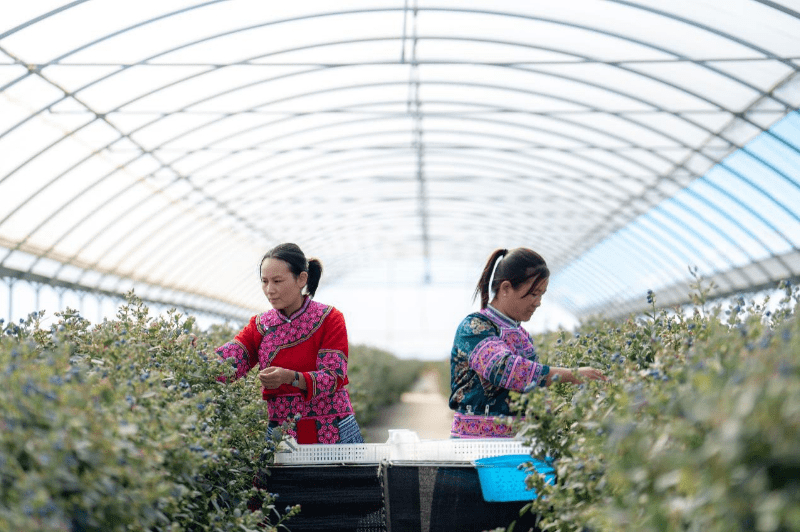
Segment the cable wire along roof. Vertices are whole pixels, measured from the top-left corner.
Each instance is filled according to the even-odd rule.
[[[685,296],[689,265],[715,280],[723,292],[766,286],[800,275],[800,2],[698,0],[649,2],[383,1],[323,2],[77,0],[5,3],[0,10],[0,273],[116,292],[134,285],[223,314],[246,315],[263,302],[254,285],[258,258],[277,242],[294,241],[324,261],[330,278],[369,281],[408,265],[417,281],[436,284],[475,277],[492,248],[524,245],[540,251],[552,268],[555,299],[577,315],[632,310],[649,287],[677,300]]]

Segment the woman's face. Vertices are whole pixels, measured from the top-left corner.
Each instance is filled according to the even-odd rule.
[[[515,289],[509,283],[503,296],[501,305],[505,308],[497,308],[502,312],[511,318],[521,322],[527,322],[532,316],[536,309],[540,306],[542,297],[546,291],[549,283],[549,278],[543,279],[530,279]],[[504,288],[505,287],[501,287],[501,292]]]
[[[302,288],[306,285],[308,273],[302,272],[296,277],[291,271],[289,265],[284,260],[269,258],[262,263],[261,270],[261,277],[262,289],[273,308],[289,315],[299,309],[303,303]]]

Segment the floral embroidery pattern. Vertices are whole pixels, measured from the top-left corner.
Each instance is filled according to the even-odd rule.
[[[503,418],[488,416],[467,415],[459,413],[455,413],[451,429],[451,436],[459,438],[475,438],[498,437],[513,437],[514,431],[509,418]]]
[[[527,360],[519,359],[510,364],[506,364],[505,370],[500,385],[505,388],[521,391],[530,384],[532,366],[540,366],[537,364]]]
[[[337,350],[320,350],[318,357],[320,359],[321,365],[332,370],[334,370],[337,375],[342,377],[346,374],[347,361],[342,352]]]
[[[503,329],[501,333],[501,338],[517,355],[524,356],[527,358],[534,354],[534,348],[529,336],[521,334],[521,332],[514,330]]]
[[[274,309],[260,315],[258,321],[258,327],[263,336],[258,353],[260,370],[268,367],[280,349],[290,347],[301,342],[313,334],[321,325],[326,316],[330,313],[332,307],[318,303],[307,297],[305,305],[290,317],[286,318]]]
[[[535,356],[531,342],[526,338],[515,332],[499,337],[489,337],[480,342],[473,350],[469,358],[470,367],[488,382],[482,382],[484,388],[488,390],[490,386],[519,391],[523,391],[532,381],[539,382],[544,366],[524,356],[528,351]],[[517,350],[509,348],[506,338],[511,338],[515,340],[522,340]]]
[[[336,350],[320,350],[317,359],[317,366],[318,370],[309,373],[312,383],[312,389],[311,396],[317,396],[323,394],[329,394],[343,385],[346,374],[347,364],[347,359],[343,352]]]
[[[351,406],[347,399],[347,397],[340,394],[334,394],[331,402],[331,406],[334,411],[341,412],[347,411]]]
[[[248,364],[249,356],[246,347],[239,342],[234,340],[216,349],[216,353],[224,359],[235,358],[236,375],[232,378],[236,379],[240,378],[246,374],[250,368]],[[225,382],[226,378],[223,376],[217,378],[218,381]]]
[[[469,363],[470,367],[487,380],[491,380],[492,371],[496,371],[497,367],[508,353],[508,348],[504,342],[496,337],[489,337],[478,344],[469,356]]]
[[[322,416],[330,414],[331,411],[333,411],[333,404],[332,397],[328,395],[322,395],[317,398],[309,407],[308,416]]]
[[[285,400],[280,400],[284,398],[280,397],[276,400],[268,403],[268,408],[270,415],[270,419],[286,419],[290,416],[291,412],[290,406],[290,402]]]
[[[452,429],[454,436],[473,437],[500,437],[511,433],[505,426],[497,427],[493,420],[509,414],[508,396],[510,390],[524,391],[542,385],[545,377],[549,372],[549,367],[539,363],[530,334],[518,323],[489,307],[465,317],[458,329],[451,353],[451,393],[449,407],[457,412]]]
[[[339,442],[339,430],[334,424],[334,418],[325,418],[325,421],[317,421],[317,433],[319,442],[325,444],[333,444]]]
[[[491,324],[483,320],[472,318],[468,325],[473,334],[479,334],[492,328]]]
[[[347,390],[342,388],[347,382],[347,337],[343,316],[332,307],[315,302],[306,296],[301,307],[289,317],[274,310],[255,315],[234,340],[215,350],[222,357],[231,359],[236,367],[236,378],[244,377],[255,365],[263,369],[274,364],[293,368],[303,376],[309,388],[301,393],[296,387],[283,386],[278,390],[261,390],[268,407],[269,427],[277,427],[289,419],[299,419],[298,428],[288,431],[290,435],[308,442],[337,443],[346,438],[348,443],[363,442],[354,414]]]
[[[267,399],[270,420],[281,423],[296,413],[300,413],[303,418],[321,418],[329,416],[340,417],[353,414],[348,392],[345,388],[334,393],[333,399],[329,396],[315,397],[306,402],[300,394],[275,396]]]

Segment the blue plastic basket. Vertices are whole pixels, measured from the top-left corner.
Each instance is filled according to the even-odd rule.
[[[528,489],[525,480],[530,473],[524,465],[530,462],[538,473],[544,475],[546,483],[555,484],[555,472],[549,462],[535,459],[528,455],[504,455],[479,459],[474,462],[478,473],[483,497],[486,502],[500,502],[534,500],[537,496],[535,489]]]

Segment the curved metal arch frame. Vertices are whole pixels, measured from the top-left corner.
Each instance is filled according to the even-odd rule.
[[[665,246],[672,253],[680,253],[684,264],[691,266],[692,258],[702,258],[703,254],[690,242],[675,231],[670,231],[655,219],[656,214],[665,218],[671,223],[678,225],[680,229],[687,230],[686,224],[679,220],[674,219],[663,211],[645,213],[639,218],[640,224],[634,224],[627,226],[631,231],[641,233],[639,240],[649,244],[663,246],[666,239],[680,245]],[[601,275],[605,275],[605,269],[595,261],[595,257],[584,257],[582,264],[584,268],[597,272]],[[572,271],[570,275],[574,275],[579,279],[584,279],[587,290],[592,291],[598,290],[590,286],[591,278],[579,272]],[[715,271],[715,267],[711,263],[707,263],[707,271]],[[653,234],[644,233],[645,226],[649,226]],[[663,235],[661,240],[655,238],[655,234]],[[626,238],[616,233],[617,238]],[[684,253],[684,249],[689,249],[689,254]],[[633,246],[630,250],[639,248]],[[592,270],[592,263],[596,269]],[[657,253],[654,257],[658,257]]]
[[[518,124],[511,124],[517,127],[525,127]],[[242,167],[235,169],[236,170],[242,169],[240,168]],[[555,151],[559,151],[556,147]],[[258,162],[257,160],[255,163],[250,163],[253,164],[254,164]],[[210,163],[208,164],[214,164],[214,162]],[[672,162],[670,161],[669,161],[670,163]],[[341,140],[341,137],[340,138]]]
[[[637,125],[642,126],[642,124],[638,123],[637,124]],[[660,134],[663,134],[663,132],[659,131]]]
[[[70,54],[66,54],[63,56],[60,57],[62,58],[66,56]],[[143,24],[146,24],[146,22],[138,25],[137,26],[137,27]],[[598,31],[595,29],[590,29],[593,31]],[[240,29],[236,31],[245,31]],[[621,38],[620,37],[615,35],[615,37]],[[342,13],[336,13],[337,15]],[[164,17],[159,17],[159,19],[162,18]],[[296,19],[291,19],[294,20]],[[741,80],[736,80],[739,81]],[[528,18],[530,18],[529,16]],[[278,22],[280,22],[279,20]],[[648,44],[649,46],[649,43]]]
[[[639,6],[634,6],[637,7],[641,7]],[[796,146],[794,149],[796,150]],[[617,37],[618,37],[618,36],[617,35]]]
[[[427,148],[426,154],[440,156],[456,156],[451,152],[456,148],[466,150],[475,150],[483,152],[489,152],[518,157],[531,157],[525,151],[521,150],[501,148],[495,148],[467,145],[443,147],[437,145]],[[383,145],[379,149],[381,155],[374,155],[355,157],[335,162],[337,166],[343,170],[347,170],[347,165],[358,164],[375,160],[383,160],[388,152],[398,152],[394,155],[409,157],[408,146],[389,146]],[[611,177],[582,175],[552,174],[548,176],[536,176],[537,180],[552,177],[583,179],[581,185],[591,186],[591,180],[612,183]],[[545,165],[537,169],[534,163],[528,163],[524,166],[514,161],[508,160],[502,160],[497,158],[498,164],[503,164],[510,168],[516,166],[523,168],[535,168],[541,172],[551,172],[550,168],[545,171]],[[314,167],[306,168],[302,171],[313,171],[323,168],[330,168],[330,163],[316,163]],[[257,179],[257,176],[243,176],[234,184],[240,184]],[[546,161],[551,165],[568,166],[564,162]],[[332,154],[339,154],[349,150],[330,150]],[[629,177],[635,180],[639,180],[640,176],[623,175],[623,177]],[[246,169],[246,165],[233,169],[235,170]],[[229,178],[213,178],[210,182]],[[357,149],[355,151],[370,151]],[[294,161],[287,164],[297,164]]]
[[[786,242],[792,244],[788,237],[780,231],[770,222],[750,207],[721,187],[710,181],[707,180],[703,182],[721,193],[749,212],[770,228],[774,230],[774,234],[778,236]],[[784,210],[787,210],[780,200],[774,197],[768,192],[748,178],[743,174],[721,161],[718,165],[725,170],[742,181],[751,185],[773,203],[779,206]],[[770,257],[778,262],[790,275],[793,274],[791,267],[787,264],[782,256],[777,254],[765,245]],[[782,174],[783,179],[790,180],[789,176],[763,161],[769,167],[777,173]],[[673,232],[667,232],[663,236],[670,240],[676,240],[677,234]],[[742,152],[749,156],[754,156],[749,150],[743,149]],[[691,246],[695,256],[699,256],[699,250]],[[727,277],[724,272],[714,272],[722,278]],[[717,210],[727,218],[729,218],[728,212]],[[641,228],[629,224],[628,228],[638,230]],[[694,194],[699,198],[708,203],[707,199],[700,195]],[[682,238],[678,238],[678,241],[687,244],[688,242]],[[744,225],[737,223],[736,226],[744,229]],[[797,218],[796,213],[789,213],[792,217]],[[745,230],[752,238],[752,232],[746,229]],[[774,275],[767,274],[767,278],[774,278]],[[759,264],[758,268],[764,271],[763,266]],[[683,259],[689,262],[688,258],[685,254]],[[681,248],[667,248],[676,251]],[[746,275],[746,272],[739,272],[740,275]],[[663,210],[659,214],[664,214]],[[761,239],[756,239],[761,243]],[[729,279],[729,283],[734,284]]]
[[[608,170],[612,171],[617,175],[623,175],[626,173],[606,163],[593,160],[588,157],[576,157],[576,159],[585,161],[590,163],[597,167],[604,167]],[[467,136],[480,134],[475,132],[460,130],[442,130],[426,128],[427,134],[436,133],[442,133]],[[502,136],[498,134],[489,134],[485,133],[481,136],[492,139],[513,141],[515,137],[506,136]],[[544,146],[537,146],[534,148],[543,148],[557,152],[562,151],[569,152],[568,149],[551,148]],[[639,166],[645,166],[634,159],[620,157],[626,159],[632,164]],[[338,137],[332,140],[339,140],[352,138],[366,134],[359,134],[354,136]],[[544,161],[544,157],[527,154],[528,157]],[[567,163],[559,162],[558,165],[564,167],[568,167]],[[515,153],[521,155],[525,152],[521,151],[515,151]],[[240,167],[233,170],[235,171],[247,168],[245,167]],[[318,164],[318,167],[327,164],[323,162]],[[364,160],[369,160],[375,157],[371,157],[361,159]],[[391,131],[390,134],[398,133],[400,131]],[[247,164],[257,164],[259,161]],[[547,161],[553,164],[557,164],[553,161]],[[279,180],[274,180],[274,182],[279,182]],[[264,170],[266,172],[271,170]]]
[[[121,134],[121,137],[108,144],[102,148],[96,150],[84,159],[82,162],[84,162],[93,156],[98,154],[110,146],[118,142],[124,138],[129,140],[133,142],[129,135]],[[144,156],[147,155],[153,156],[151,152],[140,147],[141,153],[135,158],[124,165],[124,167],[134,162]],[[47,148],[28,160],[25,164],[26,164],[35,158],[39,156],[56,144],[62,141],[69,136],[65,136],[60,139],[52,144]],[[8,252],[4,258],[0,262],[1,266],[15,250],[20,248],[24,244],[24,240],[22,243],[18,243],[16,247]],[[107,174],[101,179],[103,180],[115,174],[115,173],[121,169],[118,167],[111,172]],[[65,267],[73,263],[78,254],[74,254],[76,255],[68,262],[64,263],[62,267],[59,272]],[[92,188],[100,183],[97,181],[88,188]],[[118,196],[124,193],[125,189],[124,189],[114,196]],[[246,228],[250,224],[245,220],[243,220]],[[40,229],[44,224],[44,222],[38,226],[37,226],[36,230]],[[145,179],[148,177],[152,176],[152,173],[142,178],[140,179]],[[229,214],[235,217],[235,213],[229,211]],[[62,177],[68,172],[64,172],[58,177]],[[196,193],[197,192],[203,193],[199,189],[195,189]],[[81,220],[84,221],[88,220],[88,216]],[[53,245],[48,251],[48,254],[54,247]],[[212,201],[214,200],[207,196],[206,198]],[[101,208],[99,207],[93,212],[96,212]],[[14,170],[14,172],[18,170],[21,166]],[[30,233],[25,241],[31,236]],[[66,208],[66,204],[61,208]],[[161,163],[163,168],[165,164]],[[117,223],[122,220],[118,219]],[[93,119],[90,123],[94,123]],[[84,247],[80,249],[85,249],[85,245]],[[82,192],[85,193],[86,189]],[[7,177],[12,174],[8,174]],[[73,169],[75,168],[71,168],[70,171]],[[47,255],[42,255],[43,257]],[[255,231],[258,233],[258,230]],[[181,179],[180,177],[177,179]],[[33,266],[30,267],[33,268]]]
[[[707,203],[710,207],[716,210],[722,215],[724,216],[725,214],[724,212],[720,210],[717,206],[712,203],[709,202],[703,198]],[[753,235],[745,228],[740,226],[742,225],[735,221],[735,225],[739,226],[743,229],[742,230]],[[706,223],[705,225],[707,225],[718,232],[719,232],[719,230],[715,228],[710,224]],[[723,234],[725,233],[720,233],[723,237],[727,238],[727,236]],[[513,125],[518,126],[518,123]],[[756,239],[759,240],[760,243],[760,239]],[[328,127],[330,126],[325,126]]]
[[[173,229],[172,233],[167,233],[159,236],[166,242],[174,239],[169,235],[174,234],[181,234],[188,227],[195,222],[190,220],[183,226],[178,226]],[[150,239],[157,236],[155,233],[149,235],[145,235],[142,240]],[[143,267],[143,263],[141,262],[131,267],[135,270]],[[149,257],[150,262],[161,262],[161,259],[155,260],[158,258]],[[91,267],[96,267],[98,263],[94,263]],[[172,219],[177,221],[177,216]],[[168,253],[167,251],[164,251],[164,255]]]
[[[183,80],[179,80],[178,82],[171,83],[167,85],[161,87],[155,90],[148,93],[145,93],[145,95],[141,95],[135,99],[123,104],[120,107],[127,105],[133,101],[135,101],[140,98],[152,93],[158,90],[162,90],[167,87],[172,86],[179,82],[186,81],[184,80],[188,78],[184,78]],[[104,79],[106,78],[100,78],[100,79],[79,89],[78,90],[73,92],[73,94],[79,92],[87,87],[93,85],[91,84],[96,83],[100,80]],[[119,71],[108,75],[107,77],[109,77],[119,73]],[[238,87],[240,88],[232,89],[233,90],[237,90],[242,87]],[[637,72],[637,76],[642,74]],[[201,75],[205,73],[201,73],[197,75]],[[548,73],[548,75],[553,75],[550,73]],[[218,95],[213,96],[217,98]],[[195,104],[191,104],[196,106],[196,101]],[[64,54],[66,55],[64,56],[68,55],[70,54]],[[193,77],[195,76],[191,76],[189,77]],[[111,113],[106,113],[109,114]]]
[[[772,223],[756,212],[748,205],[744,204],[740,199],[733,195],[723,188],[709,180],[705,180],[704,184],[715,189],[718,192],[724,195],[757,218],[771,229],[775,229]],[[719,163],[719,166],[729,172],[732,176],[750,184],[760,192],[771,200],[776,204],[782,206],[781,202],[740,172],[723,163]],[[791,276],[795,274],[789,265],[784,260],[783,256],[779,255],[765,247],[770,257],[783,267],[787,275]],[[775,230],[773,233],[782,238],[791,246],[792,244],[782,232]],[[666,232],[663,237],[674,241],[677,234],[673,232]],[[633,224],[627,227],[633,231],[641,231],[643,227]],[[680,247],[671,246],[663,249],[672,252],[680,251]],[[761,263],[757,267],[762,270],[767,278],[773,278],[776,276],[766,273]],[[763,163],[775,171],[780,172],[766,162],[759,158],[759,161]],[[696,248],[692,247],[695,258],[701,256]],[[689,256],[683,254],[683,259],[686,263],[690,262]],[[651,244],[656,243],[660,245],[664,243],[657,240],[650,241]],[[753,156],[749,150],[745,150],[745,154],[749,156]],[[747,276],[746,272],[740,270],[739,275]],[[792,212],[787,213],[796,219],[797,215]],[[697,197],[705,200],[702,195],[694,194]],[[688,244],[688,240],[680,239],[684,244]],[[663,230],[662,226],[655,224],[659,230]],[[631,245],[629,252],[637,248]],[[747,233],[752,237],[752,233],[747,229]],[[723,216],[729,217],[726,211]],[[785,178],[790,178],[784,174]],[[663,211],[658,214],[664,214]],[[733,285],[732,281],[728,282]],[[718,274],[721,272],[713,272]]]
[[[517,124],[512,124],[518,127],[523,127]],[[141,156],[146,155],[146,153],[142,153]],[[97,266],[95,265],[97,264],[93,265],[93,266]],[[114,223],[119,223],[117,222],[116,222]],[[117,141],[119,140],[118,138]],[[100,151],[99,149],[98,152]]]
[[[178,225],[172,226],[170,222],[182,220],[181,212],[177,212],[168,220],[167,226],[170,227],[170,231],[155,232],[142,237],[139,241],[142,242],[156,238],[165,245],[153,244],[158,249],[160,249],[160,253],[156,255],[151,255],[144,257],[138,262],[131,265],[130,270],[136,271],[144,268],[147,263],[156,263],[163,264],[169,259],[172,249],[176,249],[175,242],[179,240],[178,235],[189,233],[189,229],[196,229],[196,220],[190,219],[186,219],[182,225]],[[207,246],[219,246],[219,255],[223,255],[228,243],[228,235],[218,234],[206,242]],[[215,261],[218,259],[209,257],[207,261]],[[179,246],[181,245],[186,246],[187,242],[180,242]],[[184,270],[180,270],[175,273],[182,274]],[[86,268],[84,272],[85,273],[92,268]],[[118,262],[115,267],[119,266]]]
[[[704,180],[703,183],[726,197],[741,208],[757,219],[771,230],[776,235],[790,245],[793,243],[780,231],[776,228],[772,222],[768,220],[760,213],[754,210],[751,206],[746,204],[727,190],[709,180]],[[729,166],[720,164],[720,167],[724,169],[743,182],[747,183],[751,180],[746,179],[744,175],[737,171],[732,170]],[[760,192],[772,200],[772,196],[765,191],[760,187],[755,187]],[[774,203],[786,210],[781,202],[775,198]],[[795,213],[788,213],[800,221],[800,218]],[[725,217],[729,216],[726,210]],[[765,245],[764,248],[771,252]],[[756,240],[760,241],[760,238]]]
[[[560,151],[572,154],[587,150],[601,150],[617,154],[633,149],[640,149],[664,160],[670,164],[674,164],[671,160],[665,159],[652,149],[632,145],[618,148],[606,148],[588,143],[579,138],[570,136],[564,133],[550,131],[542,128],[523,124],[522,123],[471,117],[467,118],[459,117],[445,117],[449,120],[457,120],[473,122],[483,122],[506,126],[510,129],[524,129],[541,132],[568,139],[584,145],[580,147],[565,148],[543,145],[529,144],[527,148],[545,148],[554,151]],[[387,119],[368,117],[355,119],[321,126],[314,126],[295,132],[301,134],[320,131],[325,129],[354,124],[376,122]],[[318,141],[316,145],[356,138],[360,136],[380,134],[401,133],[401,129],[392,131],[368,132]],[[249,162],[247,166],[240,166],[233,170],[240,170],[267,160],[272,156],[268,155],[261,159]],[[603,132],[593,128],[569,122],[570,124],[598,134]],[[248,147],[241,151],[249,151],[254,150],[260,144],[274,140],[270,139]],[[464,135],[469,135],[474,133],[468,130],[455,130],[451,133],[460,133]],[[510,137],[506,139],[518,144],[522,142],[518,139]],[[209,162],[208,166],[214,165],[224,158]],[[612,135],[605,135],[621,141],[626,140]],[[332,153],[339,153],[347,149],[331,150]],[[303,146],[296,149],[306,149],[312,146]],[[633,161],[636,165],[643,166],[639,161]],[[425,128],[426,135],[431,129]],[[265,171],[272,171],[273,169],[265,169]],[[196,170],[203,170],[202,166]],[[285,139],[286,135],[279,138]],[[502,138],[499,134],[496,138]],[[621,159],[625,157],[618,155]],[[405,118],[399,116],[395,118]]]
[[[610,196],[612,191],[598,188],[595,184],[597,182],[614,185],[612,178],[596,177],[586,174],[578,174],[574,175],[545,173],[549,171],[543,167],[539,168],[533,163],[523,163],[497,157],[497,155],[513,155],[521,158],[529,156],[524,152],[515,152],[503,149],[481,148],[475,147],[475,151],[480,151],[480,157],[476,156],[476,161],[470,163],[470,169],[482,169],[489,173],[485,175],[457,173],[450,175],[435,174],[435,179],[439,181],[460,179],[473,181],[478,179],[499,180],[520,185],[525,185],[527,180],[535,180],[541,182],[552,182],[556,180],[562,180],[570,184],[570,179],[577,186]],[[429,165],[448,164],[448,158],[457,158],[461,162],[469,155],[458,155],[446,150],[439,153],[435,149],[428,149],[427,154],[435,159]],[[363,165],[364,161],[376,161],[374,156],[368,157],[354,157],[341,162],[336,168],[338,172],[345,172],[357,164],[357,168],[372,168],[368,165]],[[387,173],[374,176],[371,180],[409,181],[414,178],[394,173]],[[524,173],[523,169],[533,169],[543,174],[534,176]],[[338,178],[356,181],[362,177],[341,176]],[[622,201],[625,197],[617,196],[615,200]],[[322,164],[310,170],[322,169]],[[382,167],[380,162],[376,162],[375,167]],[[582,196],[583,192],[573,191]],[[318,179],[326,175],[318,175]],[[495,166],[485,163],[495,163]]]
[[[597,28],[566,22],[562,20],[550,19],[518,13],[484,10],[456,8],[422,8],[414,7],[415,17],[417,12],[452,12],[520,18],[570,27],[593,33],[600,34],[663,52],[668,55],[679,56],[675,52],[658,47],[651,43],[623,36]],[[198,44],[233,34],[251,30],[257,28],[322,17],[397,11],[407,11],[407,8],[376,8],[311,14],[247,26],[196,40],[165,51],[145,59],[135,64],[143,64],[155,58]],[[648,11],[701,29],[756,51],[770,59],[781,62],[796,71],[796,66],[788,60],[773,54],[749,42],[705,25],[669,13],[619,0],[613,0],[618,4],[644,11]],[[54,59],[49,64],[59,61],[70,55],[114,36],[165,18],[216,2],[207,2],[148,20],[96,40],[86,45]],[[711,67],[703,62],[682,58],[738,83],[748,86],[744,81],[725,72]],[[756,93],[763,93],[758,88],[750,86]],[[414,40],[425,39],[415,35]],[[618,65],[622,62],[614,62]]]
[[[155,149],[151,151],[157,151]],[[159,90],[161,90],[160,88]],[[76,92],[78,92],[77,90]],[[660,131],[659,133],[661,133]]]
[[[643,252],[657,246],[674,255],[679,255],[683,264],[691,265],[693,255],[688,255],[684,252],[684,248],[690,248],[695,256],[700,256],[699,251],[688,241],[679,234],[669,231],[661,224],[654,223],[654,232],[650,234],[644,231],[643,225],[632,224],[627,227],[629,233],[615,233],[615,238],[632,241],[633,245],[625,247],[627,255],[632,253],[643,259],[644,266],[659,262],[667,272],[676,266],[668,261],[658,253],[650,252]],[[585,287],[586,293],[596,294],[594,298],[598,303],[604,299],[598,295],[604,290],[607,294],[606,299],[613,305],[612,299],[616,291],[612,289],[616,280],[603,266],[597,262],[595,256],[587,256],[579,263],[574,263],[568,266],[570,275]],[[608,282],[599,288],[595,286],[597,277],[605,278]],[[659,212],[667,217],[672,221],[668,213]],[[587,274],[581,270],[590,270],[592,274]],[[659,239],[655,235],[660,233],[663,238]],[[650,212],[642,217],[651,217]],[[666,245],[666,241],[671,241],[672,245]],[[564,270],[563,275],[568,275]],[[644,245],[637,245],[637,242]]]
[[[168,307],[177,306],[181,312],[189,311],[199,314],[207,314],[228,321],[240,321],[250,315],[247,309],[215,299],[209,299],[191,294],[178,294],[171,290],[162,290],[164,297],[160,298],[149,294],[149,290],[145,290],[146,294],[136,294],[147,303]],[[99,298],[103,297],[120,302],[124,301],[124,294],[103,289],[99,287],[85,286],[62,280],[50,278],[34,274],[27,274],[0,266],[0,280],[6,281],[12,288],[16,282],[23,281],[33,285],[36,292],[35,308],[40,308],[38,296],[41,289],[46,286],[60,296],[69,291],[74,291],[80,299],[85,294],[93,294]]]
[[[478,212],[467,212],[462,209],[458,209],[449,213],[445,212],[434,216],[447,216],[451,219],[464,220],[466,227],[474,227],[468,223],[473,223],[475,228],[481,227],[476,221]],[[498,229],[504,229],[509,234],[529,235],[531,231],[526,231],[527,227],[522,227],[511,222],[498,222]],[[390,220],[396,222],[406,220],[412,222],[416,220],[416,216],[412,209],[408,209],[401,215],[396,215]],[[373,212],[367,212],[363,213],[364,216],[379,215],[381,210],[377,207],[373,207]],[[556,236],[542,235],[542,240],[551,239],[556,239]],[[321,242],[325,238],[316,236]],[[370,233],[366,229],[364,233]]]

